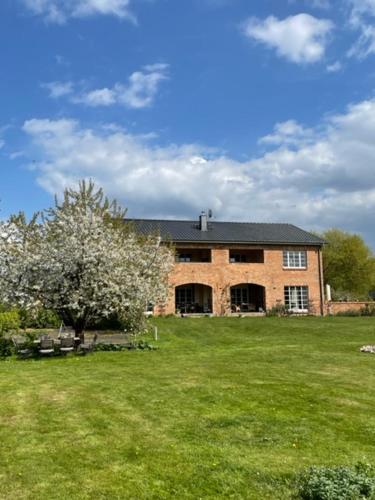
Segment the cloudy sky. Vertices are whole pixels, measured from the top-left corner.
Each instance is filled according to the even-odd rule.
[[[375,208],[375,0],[2,0],[0,6],[1,31],[0,128],[0,218],[21,209],[29,213],[50,205],[54,194],[85,176],[94,179],[128,208],[130,217],[196,218],[202,209],[211,208],[217,220],[289,222],[314,231],[334,227],[361,233],[375,249],[374,219]]]

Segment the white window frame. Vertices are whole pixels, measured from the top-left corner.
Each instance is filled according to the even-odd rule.
[[[309,290],[308,286],[302,286],[288,285],[284,287],[284,302],[290,312],[303,313],[307,313],[309,309]]]
[[[307,269],[307,252],[304,250],[283,250],[283,269]]]

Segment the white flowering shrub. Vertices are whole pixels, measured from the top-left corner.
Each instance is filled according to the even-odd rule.
[[[0,226],[0,302],[28,309],[43,307],[54,311],[82,337],[87,323],[115,314],[134,316],[134,311],[144,310],[147,303],[163,303],[167,296],[167,276],[173,264],[173,254],[167,246],[161,245],[160,238],[156,235],[141,237],[133,232],[131,226],[123,221],[125,213],[115,202],[110,203],[104,196],[101,189],[96,189],[93,183],[81,181],[78,190],[66,189],[61,203],[56,199],[55,206],[27,221],[23,214],[13,216]]]

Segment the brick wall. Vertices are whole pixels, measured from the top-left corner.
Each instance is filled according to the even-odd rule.
[[[307,250],[307,270],[291,270],[283,269],[283,250],[290,247],[266,247],[264,251],[264,263],[229,263],[229,247],[215,245],[212,249],[212,263],[176,263],[169,277],[170,290],[168,302],[164,307],[158,310],[159,314],[175,314],[175,286],[197,283],[212,287],[213,303],[213,314],[222,315],[230,312],[230,288],[235,285],[251,283],[265,287],[265,294],[266,308],[268,309],[277,304],[284,304],[284,286],[309,286],[309,299],[316,314],[321,314],[321,300],[322,286],[320,281],[319,262],[321,255],[319,248],[305,247],[298,247],[298,250]],[[232,248],[241,249],[258,248],[260,247],[236,246]],[[184,245],[183,248],[197,248],[193,245]],[[203,244],[198,248],[204,248]]]
[[[352,311],[359,311],[369,306],[374,306],[374,302],[361,302],[355,301],[357,302],[330,302],[325,305],[326,310],[326,314],[333,315],[343,312]]]

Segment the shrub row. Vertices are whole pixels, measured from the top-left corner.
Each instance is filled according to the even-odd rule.
[[[114,351],[137,350],[156,350],[157,348],[151,344],[146,341],[137,341],[129,344],[107,343],[98,343],[95,347],[95,351]]]

